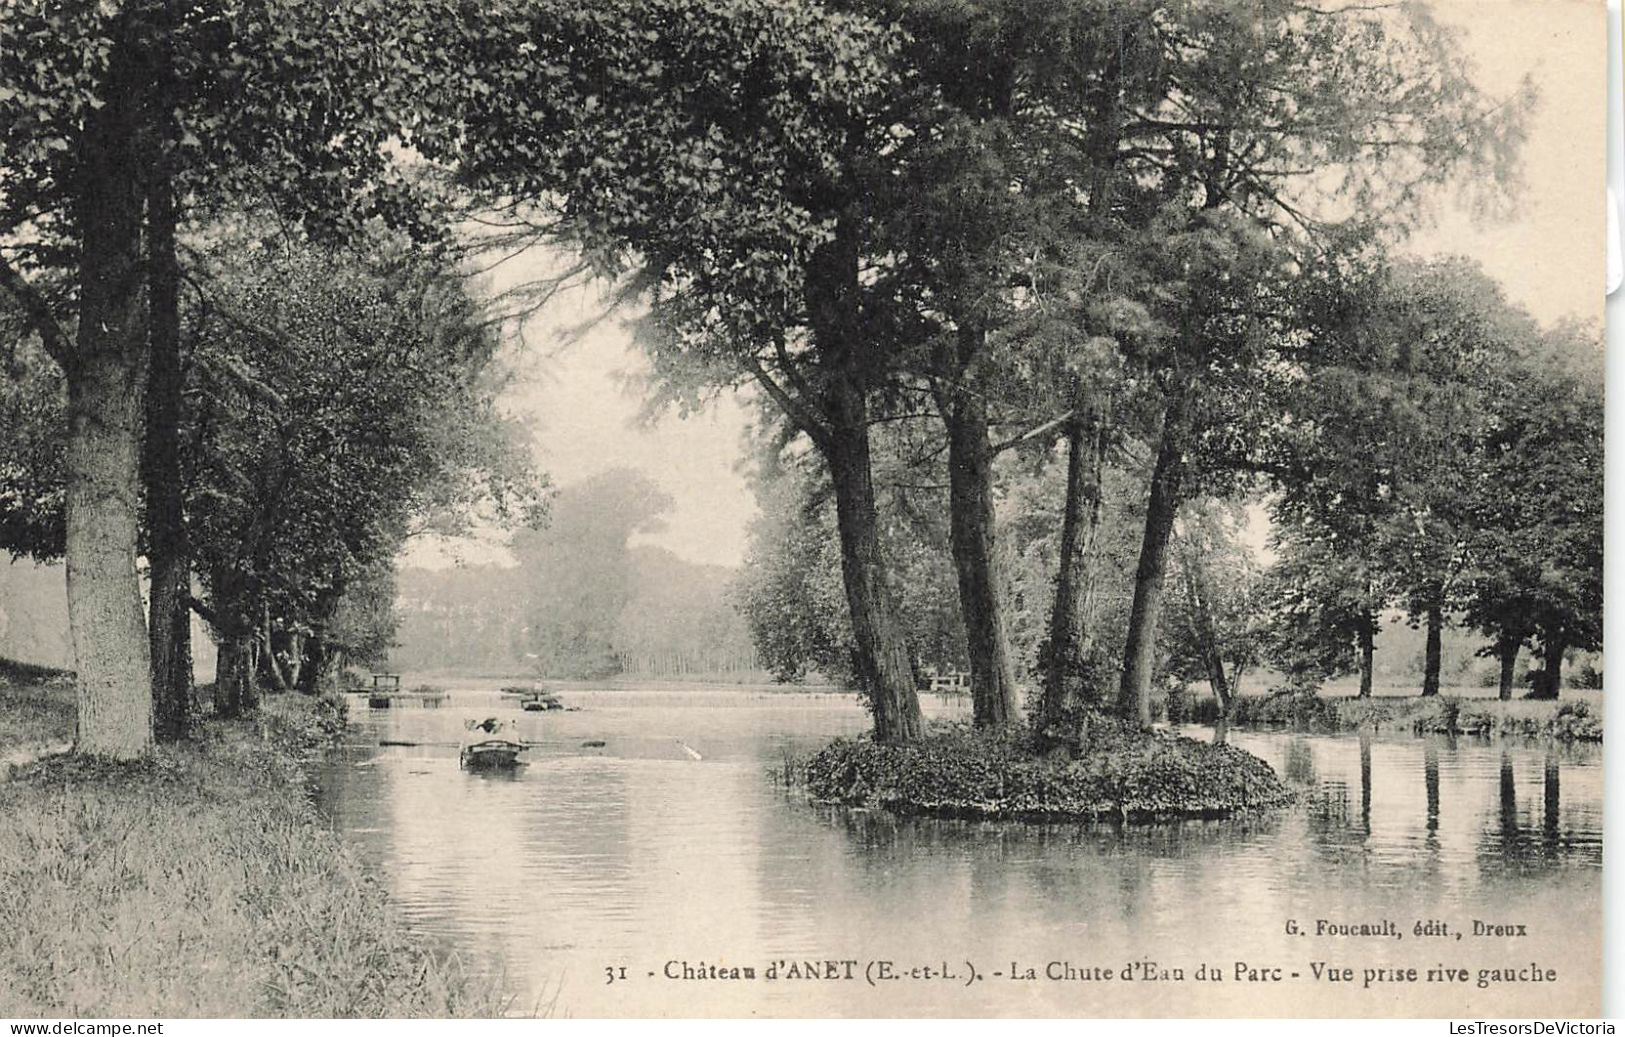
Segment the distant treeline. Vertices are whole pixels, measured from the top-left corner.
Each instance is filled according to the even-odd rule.
[[[616,653],[617,670],[621,674],[629,676],[672,677],[703,677],[713,675],[748,674],[761,673],[765,670],[757,653],[749,649],[742,650],[736,647],[704,646],[693,650],[675,649],[663,651],[622,651]]]
[[[629,548],[637,592],[605,639],[611,647],[612,669],[594,675],[666,677],[756,674],[767,670],[732,602],[737,574],[727,568],[689,564],[658,547]],[[527,592],[525,571],[517,567],[482,566],[444,569],[407,568],[399,575],[398,627],[389,665],[408,670],[456,670],[491,673],[533,672],[538,662],[525,656],[522,610],[515,606]],[[64,567],[21,560],[0,567],[0,656],[43,666],[72,668],[72,648],[66,624]],[[1374,661],[1378,685],[1409,683],[1421,678],[1426,635],[1393,617],[1383,628],[1384,647]],[[1443,675],[1446,686],[1491,686],[1495,677],[1495,662],[1480,655],[1481,639],[1466,631],[1447,629],[1443,636]],[[1578,652],[1567,683],[1579,687],[1600,685],[1600,656]],[[662,589],[680,588],[700,607],[689,612],[660,606]],[[196,638],[197,668],[204,679],[212,673],[213,657],[208,638]],[[1526,683],[1529,660],[1525,659],[1518,681]]]
[[[547,529],[523,531],[512,543],[516,565],[402,569],[398,582],[399,623],[389,664],[399,669],[533,674],[559,678],[602,678],[624,673],[647,676],[674,676],[753,671],[758,667],[748,628],[730,601],[732,570],[687,562],[663,548],[630,543],[638,533],[653,532],[671,506],[670,498],[636,471],[616,470],[560,490]]]

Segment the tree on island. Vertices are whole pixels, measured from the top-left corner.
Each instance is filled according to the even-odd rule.
[[[855,645],[845,606],[831,485],[817,456],[782,441],[793,428],[764,440],[758,432],[755,494],[762,511],[749,529],[749,555],[736,583],[737,602],[746,617],[768,668],[784,679],[799,680],[813,669],[829,680],[852,681],[855,677]],[[875,426],[873,458],[878,514],[893,593],[899,603],[916,680],[924,679],[926,670],[961,670],[969,663],[956,570],[950,555],[950,495],[934,414],[898,418]],[[768,418],[769,428],[783,424]]]
[[[866,227],[870,163],[888,139],[892,35],[864,19],[811,6],[787,7],[743,2],[487,8],[464,27],[470,51],[459,60],[476,73],[467,90],[466,129],[445,148],[466,182],[499,195],[560,204],[561,227],[606,274],[638,269],[636,283],[654,306],[647,337],[656,363],[707,371],[723,385],[750,380],[775,401],[815,446],[830,470],[842,549],[843,579],[861,678],[881,740],[913,741],[923,729],[907,648],[880,541],[870,462],[871,395],[885,380],[892,361],[868,282],[873,247]]]
[[[950,5],[902,0],[786,7],[749,0],[464,5],[368,2],[335,13],[309,0],[180,5],[134,0],[69,10],[34,3],[0,15],[11,46],[0,58],[0,289],[64,381],[68,434],[59,460],[30,448],[29,474],[0,473],[18,499],[3,527],[17,544],[48,543],[58,465],[81,684],[82,749],[117,756],[144,752],[153,701],[165,735],[183,728],[184,613],[194,555],[209,553],[221,600],[235,599],[221,547],[254,525],[229,520],[230,535],[196,541],[184,497],[186,241],[216,215],[275,214],[287,242],[357,240],[377,220],[439,233],[400,171],[404,159],[440,163],[483,201],[548,213],[546,235],[578,245],[587,264],[649,304],[642,340],[666,389],[687,399],[750,384],[777,408],[827,475],[852,663],[882,741],[914,741],[923,731],[913,678],[920,647],[907,592],[937,544],[926,520],[913,538],[890,535],[888,521],[930,516],[886,501],[878,425],[913,435],[927,416],[941,421],[946,541],[981,726],[1010,720],[1017,674],[1007,553],[997,539],[1000,451],[1065,441],[1068,467],[1041,664],[1040,716],[1060,715],[1079,691],[1103,705],[1099,673],[1083,680],[1087,567],[1113,451],[1141,452],[1147,487],[1116,697],[1119,710],[1148,725],[1165,572],[1182,503],[1229,489],[1268,462],[1267,439],[1295,436],[1292,387],[1347,368],[1350,385],[1387,392],[1405,365],[1377,357],[1378,378],[1313,347],[1351,336],[1439,332],[1428,315],[1370,295],[1307,316],[1291,287],[1361,212],[1382,212],[1382,232],[1404,233],[1428,190],[1467,171],[1499,184],[1513,167],[1530,96],[1488,100],[1475,88],[1452,34],[1419,10],[1307,9],[1295,2],[1079,0],[1037,11],[1014,0]],[[1481,568],[1464,462],[1429,487],[1424,457],[1394,458],[1407,506],[1370,505],[1368,533],[1432,644],[1428,690],[1438,690],[1438,635],[1451,604],[1480,579],[1500,628],[1507,595],[1534,577]],[[1540,643],[1555,675],[1566,646],[1592,643],[1587,574],[1549,564],[1539,624],[1496,634],[1509,644]],[[1307,539],[1339,531],[1326,512],[1349,499],[1297,469],[1274,468]],[[333,606],[300,599],[282,620],[235,610],[269,641],[294,644]],[[331,586],[401,531],[352,543],[335,534],[311,550],[349,543],[351,561],[313,566]],[[1459,461],[1483,453],[1478,426],[1424,441]],[[1487,389],[1430,375],[1441,413]],[[1474,329],[1445,328],[1440,363],[1475,355]],[[143,622],[135,566],[141,549],[153,568],[151,622]],[[1428,304],[1460,314],[1459,285],[1437,284]],[[248,472],[253,423],[224,471]]]
[[[1414,8],[1400,17],[1350,8],[1308,13],[1292,2],[1260,5],[1196,4],[1168,35],[1167,59],[1176,88],[1143,116],[1135,140],[1178,198],[1193,209],[1229,213],[1269,234],[1277,245],[1297,239],[1299,249],[1330,239],[1340,215],[1316,210],[1307,199],[1335,178],[1335,194],[1360,212],[1383,212],[1386,230],[1403,232],[1425,190],[1466,173],[1488,174],[1492,182],[1510,174],[1530,98],[1488,99],[1473,85],[1451,35]],[[1149,503],[1121,688],[1121,705],[1148,721],[1150,662],[1167,540],[1187,478],[1224,470],[1246,446],[1247,429],[1274,415],[1258,411],[1273,368],[1270,352],[1288,344],[1290,307],[1282,306],[1274,327],[1222,318],[1218,326],[1190,321],[1202,311],[1165,317],[1180,332],[1169,345],[1178,362],[1164,362],[1158,384],[1167,400]],[[1252,376],[1252,387],[1222,378],[1224,406],[1204,413],[1201,391],[1210,378],[1210,357],[1221,361],[1221,370]],[[1338,56],[1355,49],[1363,56],[1357,68]],[[1219,459],[1192,466],[1194,451]],[[1313,186],[1299,171],[1321,170]],[[1212,316],[1232,311],[1236,303],[1226,300]],[[1285,277],[1271,274],[1263,284],[1279,286]]]
[[[903,641],[875,530],[868,423],[897,365],[933,340],[979,355],[1002,284],[990,282],[1012,221],[984,190],[969,206],[988,236],[944,240],[928,226],[898,227],[931,183],[908,172],[954,168],[980,144],[990,166],[955,173],[966,185],[1017,153],[984,147],[1000,139],[999,110],[1066,97],[1066,74],[1093,83],[1045,125],[1056,142],[1051,169],[1025,169],[1022,184],[1071,183],[1073,208],[1089,205],[1092,174],[1125,181],[1124,202],[1101,207],[1137,229],[1174,199],[1195,210],[1226,207],[1279,228],[1309,218],[1286,194],[1302,166],[1335,169],[1347,196],[1406,213],[1424,188],[1462,169],[1504,166],[1517,136],[1519,106],[1491,108],[1458,67],[1449,35],[1414,11],[1397,20],[1355,10],[1311,14],[1284,2],[1258,9],[1193,3],[1158,21],[1135,4],[1113,9],[1115,26],[1057,67],[1055,85],[1041,84],[1039,47],[1004,66],[976,57],[1002,53],[1020,19],[992,4],[963,20],[901,5],[902,35],[848,14],[760,9],[748,4],[668,4],[652,10],[499,9],[464,34],[481,85],[468,88],[467,132],[446,149],[469,182],[504,196],[558,201],[563,228],[611,273],[636,266],[669,334],[653,355],[731,384],[754,379],[814,442],[833,474],[853,630],[881,738],[911,739],[919,732]],[[1124,694],[1141,709],[1169,506],[1154,508],[1138,618],[1132,626]],[[966,416],[965,501],[986,501],[981,417]],[[943,384],[950,420],[967,398],[959,383],[978,366],[962,350]],[[963,536],[962,570],[972,577],[991,548]],[[1056,47],[1081,46],[1079,36],[1033,31],[1030,39]],[[1114,79],[1105,66],[1130,41],[1135,60]],[[1356,45],[1371,61],[1358,76],[1337,56]],[[935,317],[946,337],[925,335],[920,316]],[[1085,4],[1054,17],[1087,22]],[[1109,126],[1105,148],[1083,146]]]

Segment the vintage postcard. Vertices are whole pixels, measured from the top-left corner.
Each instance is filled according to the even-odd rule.
[[[0,1018],[1255,1017],[1598,1018],[1603,1002],[1603,402],[1605,6],[1585,0],[500,0],[470,5],[424,0],[24,0],[0,5],[0,537],[0,890]]]

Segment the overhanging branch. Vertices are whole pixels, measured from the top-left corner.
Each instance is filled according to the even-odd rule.
[[[1026,442],[1040,437],[1064,425],[1075,416],[1076,411],[1071,410],[1051,420],[1045,422],[1016,436],[992,445],[990,449],[995,454],[999,453]]]
[[[743,356],[743,362],[747,370],[768,394],[803,431],[820,447],[828,447],[832,438],[830,431],[805,403],[793,396],[774,380],[755,356],[746,352]]]
[[[217,626],[217,616],[214,610],[196,597],[188,596],[188,602],[190,609],[212,626]]]

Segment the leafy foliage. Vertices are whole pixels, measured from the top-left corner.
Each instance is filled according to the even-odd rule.
[[[1271,546],[1277,557],[1263,577],[1262,607],[1267,614],[1264,649],[1271,664],[1293,676],[1322,680],[1351,672],[1357,668],[1356,641],[1364,624],[1374,624],[1392,595],[1391,575],[1378,563],[1371,546],[1316,523],[1313,519],[1281,516],[1271,530]]]
[[[831,680],[854,681],[854,655],[832,491],[821,465],[794,447],[779,449],[780,438],[760,443],[755,492],[761,513],[749,530],[749,553],[734,594],[765,664],[779,680],[798,681],[813,669]],[[966,661],[957,590],[948,556],[947,497],[941,463],[926,420],[897,420],[874,429],[873,477],[879,501],[882,546],[889,563],[889,576],[916,669],[963,669]]]
[[[738,609],[747,620],[757,651],[777,681],[798,683],[813,669],[833,680],[849,682],[854,679],[851,636],[844,590],[840,582],[840,559],[832,514],[809,496],[805,480],[785,472],[775,478],[759,480],[756,497],[762,514],[749,527],[749,552],[734,591]]]
[[[1395,603],[1415,618],[1428,609],[1465,609],[1465,620],[1513,648],[1529,639],[1540,616],[1552,641],[1590,648],[1599,645],[1600,577],[1600,401],[1596,346],[1577,328],[1544,332],[1473,264],[1454,259],[1386,264],[1358,259],[1327,264],[1301,285],[1308,337],[1302,354],[1308,372],[1286,395],[1294,426],[1277,440],[1289,460],[1274,509],[1282,558],[1274,573],[1282,619],[1309,633],[1296,639],[1323,674],[1341,668],[1336,642],[1346,645],[1360,623]]]
[[[372,256],[353,256],[315,248],[234,242],[213,257],[203,333],[193,358],[188,509],[201,577],[217,629],[231,635],[260,628],[267,613],[290,632],[324,628],[348,591],[377,580],[377,566],[392,558],[418,517],[459,517],[456,510],[486,503],[493,514],[537,520],[543,486],[521,461],[491,407],[489,375],[496,343],[456,276],[431,261],[393,250],[386,240]],[[355,632],[362,652],[377,655],[379,631]]]
[[[1089,698],[1099,699],[1108,686],[1114,686],[1128,619],[1129,596],[1145,509],[1143,460],[1126,449],[1118,449],[1103,469],[1100,516],[1083,546],[1078,575],[1078,603],[1073,616],[1079,652],[1074,677],[1091,685]],[[1005,553],[1011,598],[1011,637],[1024,672],[1037,672],[1055,590],[1066,465],[1063,447],[1010,454],[1001,465],[1000,474],[1005,493],[1000,513],[1000,542]]]
[[[140,69],[142,157],[153,169],[167,167],[179,177],[179,193],[205,212],[249,198],[269,203],[284,215],[337,233],[381,215],[428,231],[415,193],[388,147],[428,121],[430,93],[427,32],[446,8],[435,2],[365,0],[336,7],[313,0],[91,3],[23,0],[0,13],[0,153],[0,239],[28,228],[29,236],[9,243],[29,266],[73,267],[77,218],[73,198],[85,173],[81,139],[87,115],[112,102],[107,90],[130,87],[110,78],[110,63],[121,53],[133,54]]]
[[[875,25],[811,5],[760,4],[745,0],[663,0],[656,4],[489,4],[461,23],[469,73],[465,134],[456,140],[420,142],[432,155],[446,149],[466,181],[508,197],[559,200],[567,232],[606,270],[617,273],[630,261],[641,262],[671,289],[693,288],[696,335],[715,325],[739,333],[739,345],[801,310],[800,270],[810,250],[829,236],[827,197],[844,175],[835,157],[856,143],[851,136],[892,78],[883,62],[888,35]],[[706,340],[717,346],[731,341],[726,331]]]
[[[1170,677],[1183,681],[1205,680],[1218,683],[1214,692],[1228,698],[1237,694],[1244,674],[1260,662],[1264,640],[1261,572],[1250,545],[1244,541],[1248,515],[1240,508],[1210,501],[1205,509],[1187,508],[1177,539],[1176,592],[1173,596],[1172,620],[1162,632]]]
[[[447,10],[439,2],[328,4],[291,0],[179,3],[160,0],[25,2],[0,11],[0,289],[27,315],[30,327],[66,377],[73,415],[67,426],[64,478],[67,514],[95,517],[67,524],[63,550],[74,573],[69,600],[81,701],[78,747],[86,753],[135,758],[150,751],[155,703],[161,732],[172,737],[185,726],[187,683],[181,669],[186,589],[184,517],[178,495],[175,230],[189,218],[240,206],[247,198],[329,241],[355,235],[378,217],[428,240],[437,234],[397,162],[404,137],[423,114],[422,57],[430,49],[425,16]],[[146,631],[136,564],[141,515],[135,486],[149,478],[148,553],[156,568],[152,628]],[[150,376],[151,431],[142,465],[129,460],[140,452],[142,381]]]
[[[8,326],[0,312],[0,336],[11,335],[9,377],[0,378],[0,428],[5,430],[4,442],[0,444],[0,546],[15,558],[25,555],[41,561],[59,558],[64,550],[65,461],[63,456],[66,392],[60,371],[20,327]]]
[[[337,653],[344,664],[377,667],[383,663],[395,641],[400,621],[397,611],[395,558],[381,558],[374,561],[348,582],[336,605],[321,627],[327,650]]]
[[[1488,392],[1490,381],[1517,358],[1521,340],[1534,337],[1533,321],[1506,303],[1499,286],[1465,260],[1405,262],[1355,274],[1331,285],[1329,297],[1312,285],[1307,309],[1311,340],[1305,356],[1316,363],[1295,403],[1309,451],[1296,459],[1301,478],[1288,483],[1282,502],[1285,514],[1308,513],[1335,531],[1374,539],[1382,567],[1394,572],[1400,597],[1413,612],[1445,595],[1464,564],[1466,509],[1479,474],[1474,461],[1493,413]]]
[[[1589,650],[1601,649],[1603,515],[1603,443],[1602,350],[1593,333],[1567,325],[1524,342],[1520,354],[1510,359],[1491,390],[1489,425],[1484,434],[1476,482],[1469,499],[1469,556],[1461,586],[1466,621],[1495,638],[1510,638],[1515,644],[1527,638]]]

